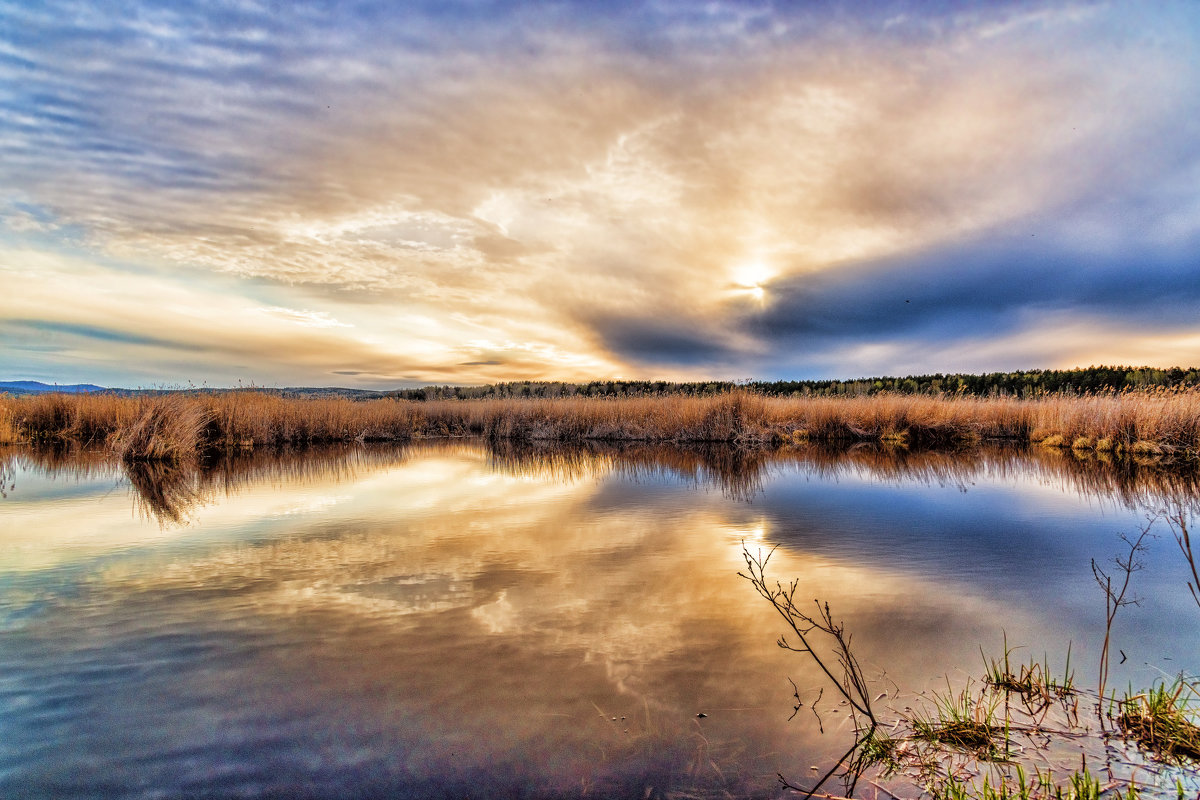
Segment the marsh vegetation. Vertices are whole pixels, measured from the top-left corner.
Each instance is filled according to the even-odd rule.
[[[1088,395],[996,396],[880,394],[854,397],[774,397],[739,391],[707,396],[660,396],[597,398],[442,400],[420,402],[389,399],[356,401],[339,398],[297,399],[259,392],[195,393],[181,392],[133,396],[111,394],[0,396],[0,441],[67,442],[106,446],[124,460],[181,460],[207,449],[359,441],[403,441],[435,437],[479,437],[493,441],[582,441],[703,442],[780,446],[811,442],[881,442],[904,446],[968,446],[987,441],[1011,441],[1109,456],[1196,458],[1200,453],[1200,389],[1161,389]]]

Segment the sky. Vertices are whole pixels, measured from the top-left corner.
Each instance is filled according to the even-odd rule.
[[[373,388],[518,380],[825,378],[1097,365],[1200,366],[1200,3],[676,2],[260,2],[249,0],[35,2],[0,0],[0,378],[124,386],[341,386]]]

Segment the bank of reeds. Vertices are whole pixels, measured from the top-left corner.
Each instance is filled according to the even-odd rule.
[[[401,400],[293,399],[262,392],[186,393],[128,396],[108,394],[0,396],[0,440],[108,444],[125,458],[177,459],[204,448],[368,440],[406,440],[422,437],[478,436],[497,441],[569,441],[726,442],[740,444],[867,441],[920,445],[960,445],[996,439],[1038,443],[1044,446],[1143,456],[1200,454],[1200,390],[1022,398],[883,394],[844,398],[780,398],[737,392],[707,397],[671,396],[595,398],[447,400],[423,402]]]

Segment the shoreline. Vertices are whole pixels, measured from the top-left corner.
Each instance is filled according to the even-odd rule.
[[[479,438],[490,441],[569,442],[713,443],[774,447],[813,443],[845,444],[872,442],[903,447],[971,447],[992,443],[1020,444],[1112,456],[1164,458],[1189,462],[1200,460],[1200,390],[1069,395],[1034,397],[878,394],[869,396],[780,398],[739,391],[705,397],[666,395],[613,398],[498,399],[417,401],[284,398],[264,393],[173,393],[144,397],[91,394],[0,395],[0,443],[103,445],[123,460],[184,460],[210,449],[445,438]]]

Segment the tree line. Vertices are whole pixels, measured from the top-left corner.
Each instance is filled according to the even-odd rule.
[[[742,389],[770,396],[857,396],[883,393],[926,394],[1004,395],[1027,397],[1043,394],[1079,394],[1126,391],[1159,387],[1174,389],[1200,385],[1200,369],[1175,367],[1166,369],[1120,366],[1090,366],[1066,370],[1026,370],[977,374],[945,373],[899,377],[889,376],[856,379],[678,382],[634,380],[612,380],[583,382],[535,381],[504,382],[480,386],[431,386],[387,392],[386,396],[414,400],[509,398],[615,397],[671,395],[706,396]]]

